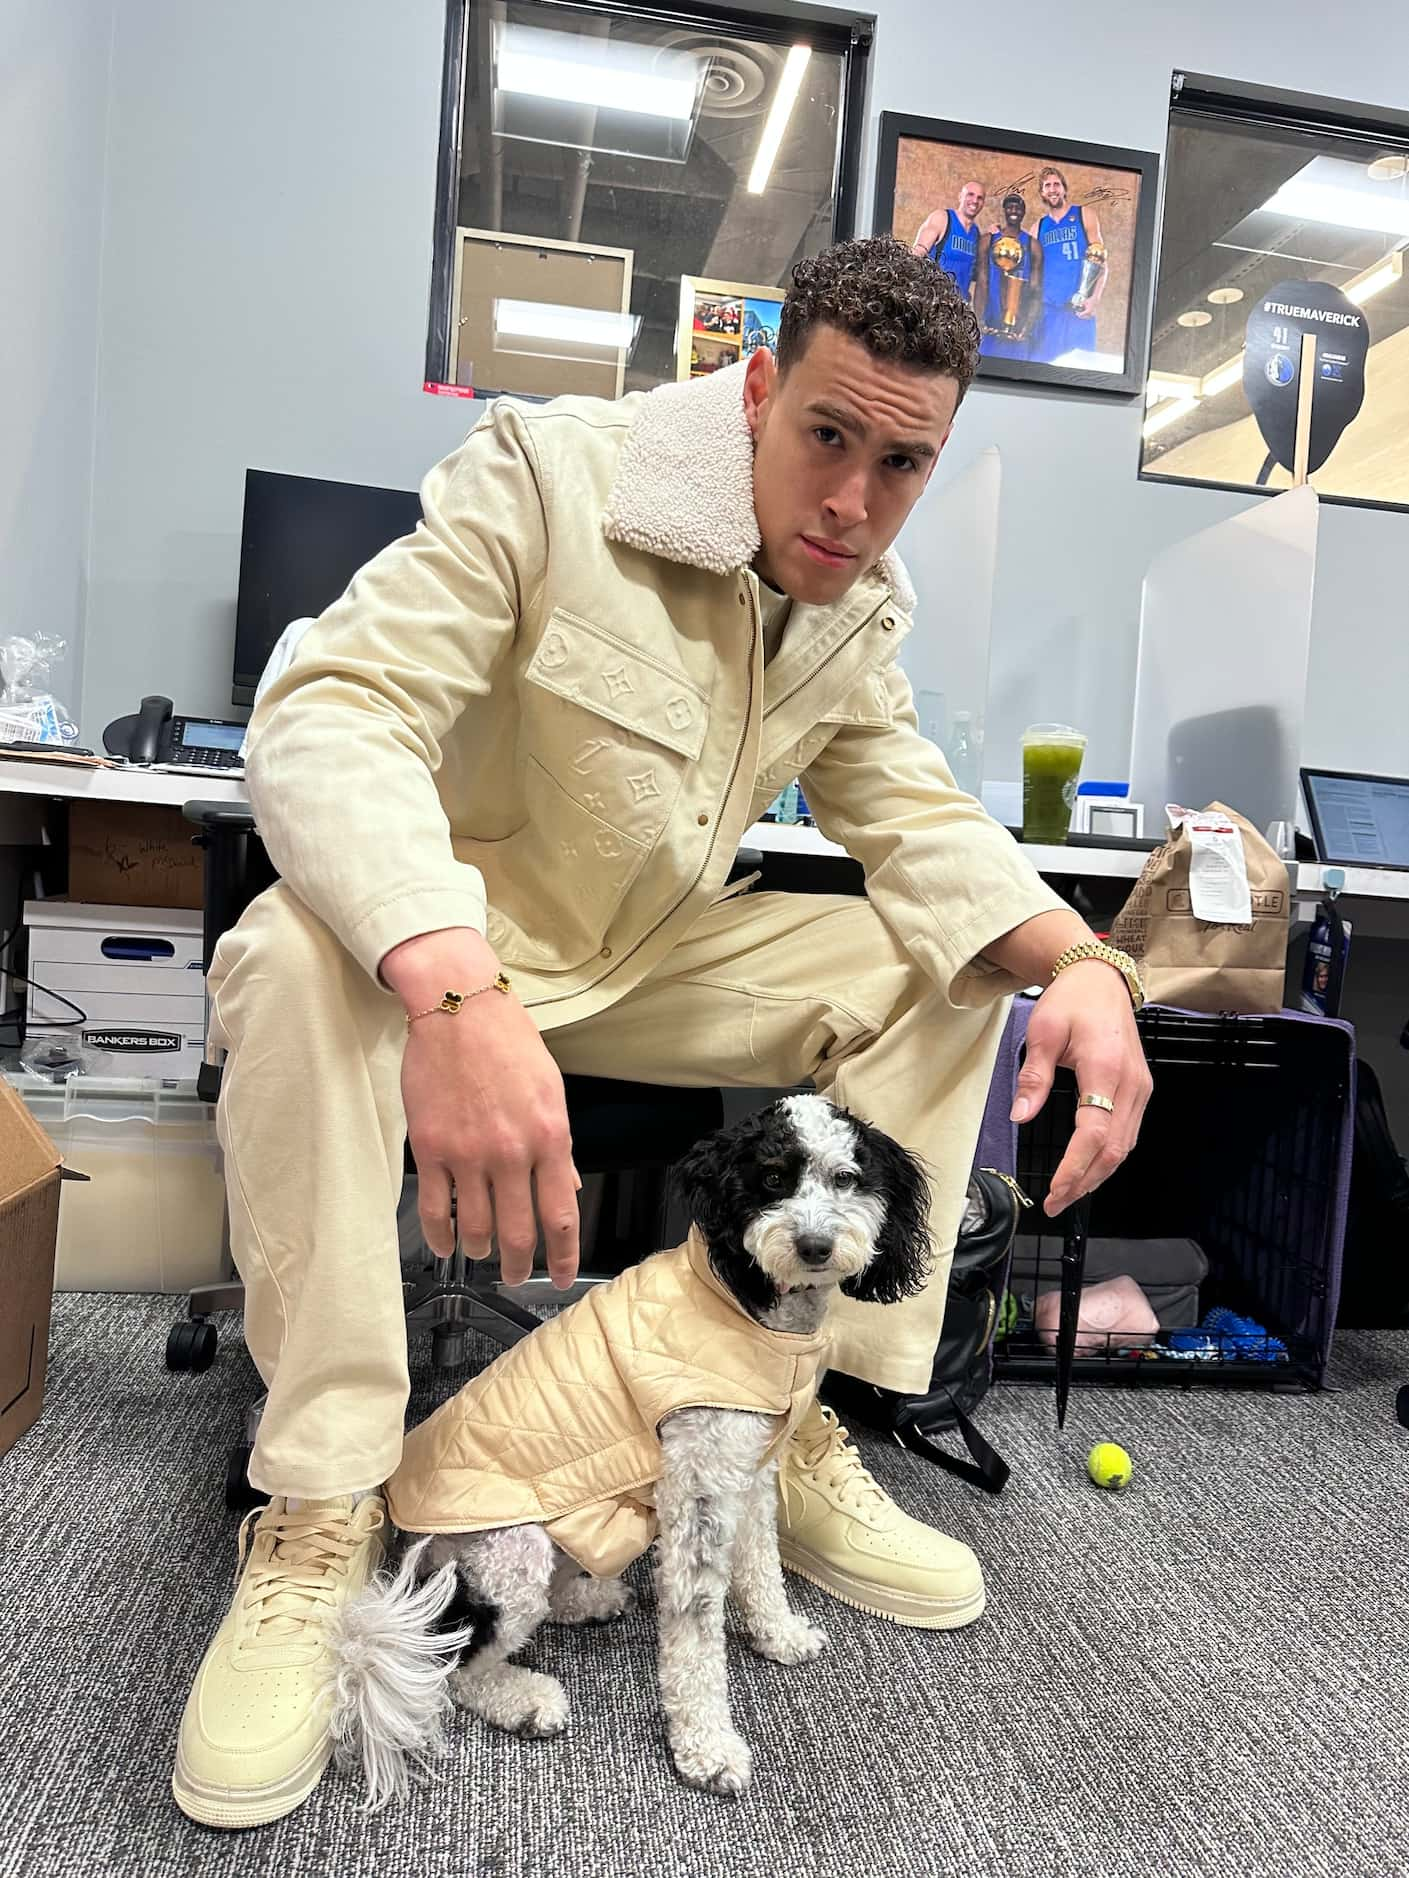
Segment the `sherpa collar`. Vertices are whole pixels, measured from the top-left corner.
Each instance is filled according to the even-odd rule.
[[[753,502],[753,439],[742,402],[746,366],[741,363],[695,380],[659,386],[646,396],[630,426],[602,522],[609,540],[721,575],[752,564],[761,542]],[[917,596],[900,558],[892,548],[874,566],[903,612],[913,613]]]

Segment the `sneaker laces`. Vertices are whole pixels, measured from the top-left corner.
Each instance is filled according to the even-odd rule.
[[[798,1465],[818,1478],[820,1484],[834,1495],[838,1504],[858,1509],[872,1503],[889,1504],[889,1497],[864,1465],[856,1448],[848,1444],[849,1432],[830,1408],[820,1404],[821,1426],[809,1426],[795,1434],[793,1444]]]
[[[268,1557],[252,1560],[243,1582],[240,1600],[251,1620],[251,1641],[267,1644],[301,1639],[308,1624],[319,1619],[333,1604],[337,1590],[346,1579],[348,1565],[368,1534],[351,1529],[351,1511],[324,1507],[274,1511],[271,1507],[257,1507],[242,1520],[239,1536],[239,1569],[243,1569],[250,1546],[249,1531],[253,1521],[261,1522],[256,1538],[272,1539]]]

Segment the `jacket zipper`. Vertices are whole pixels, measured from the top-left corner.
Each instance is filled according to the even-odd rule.
[[[1023,1191],[1014,1177],[1010,1175],[991,1168],[984,1168],[983,1171],[993,1175],[1010,1188],[1024,1209],[1031,1209],[1034,1203]]]
[[[890,602],[883,600],[817,665],[809,672],[803,674],[787,694],[769,703],[764,715],[771,715],[783,706],[807,684],[811,682],[858,634],[871,624]]]

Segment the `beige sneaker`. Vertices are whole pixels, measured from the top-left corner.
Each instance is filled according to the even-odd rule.
[[[291,1511],[282,1497],[248,1515],[240,1529],[240,1561],[244,1568],[231,1606],[201,1664],[182,1719],[172,1785],[176,1803],[190,1818],[211,1826],[244,1827],[268,1823],[292,1811],[313,1791],[334,1749],[328,1722],[326,1623],[331,1613],[362,1589],[381,1563],[387,1519],[383,1499],[375,1493],[354,1505],[351,1497],[305,1501]]]
[[[979,1562],[970,1548],[902,1512],[870,1475],[832,1410],[814,1402],[783,1452],[779,1473],[779,1547],[782,1564],[852,1606],[908,1625],[927,1628],[960,1628],[975,1621],[985,1609],[985,1590]]]

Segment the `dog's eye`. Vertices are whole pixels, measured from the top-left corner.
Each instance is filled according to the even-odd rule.
[[[785,1177],[782,1171],[777,1169],[769,1169],[763,1173],[763,1184],[766,1190],[777,1192],[783,1190],[785,1183]]]
[[[843,1169],[837,1171],[834,1176],[834,1186],[840,1191],[851,1191],[857,1186],[858,1176],[854,1170]]]

